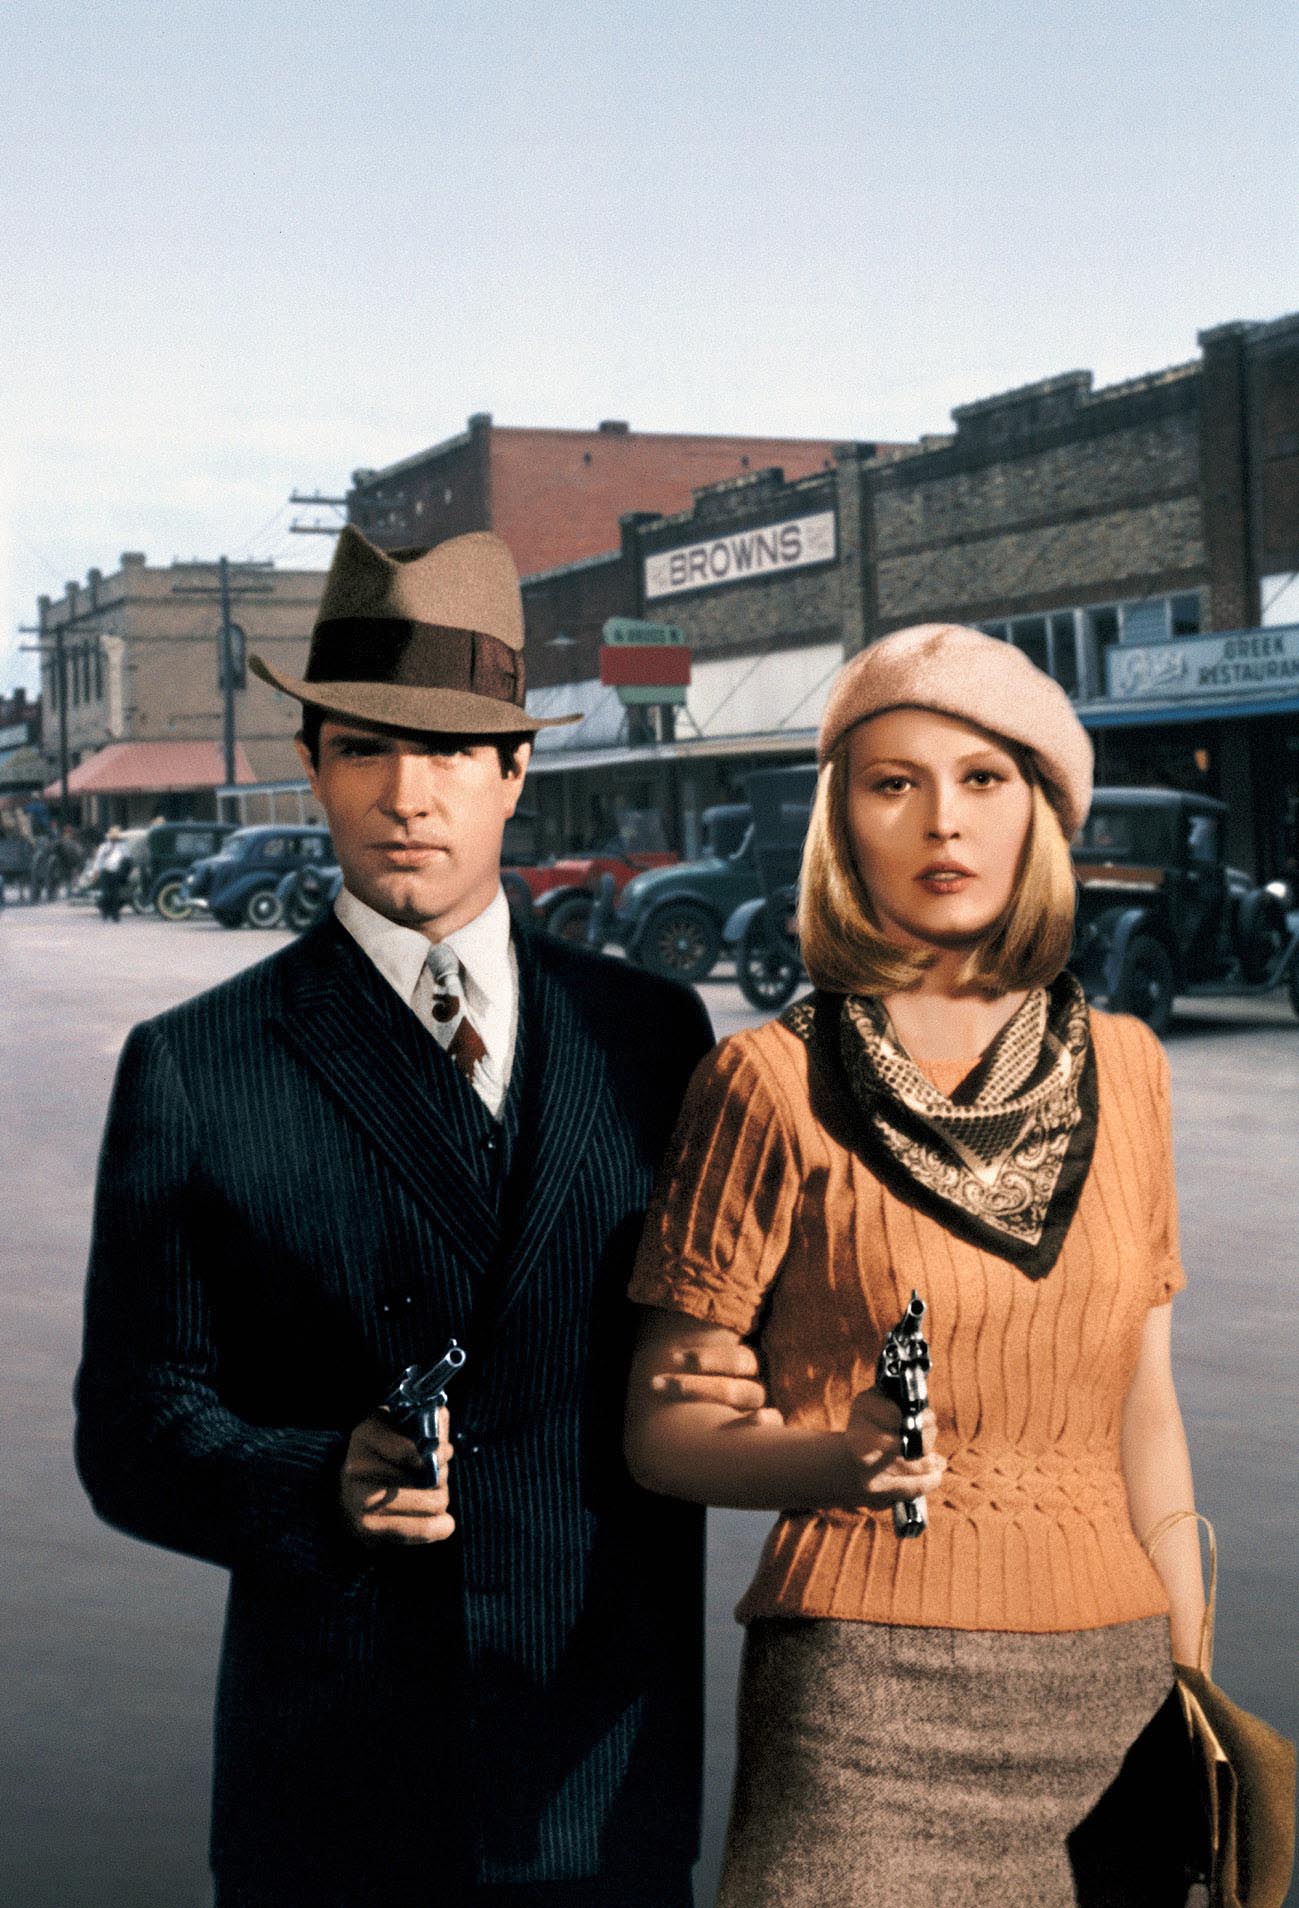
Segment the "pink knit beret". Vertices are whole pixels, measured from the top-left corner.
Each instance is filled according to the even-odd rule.
[[[819,729],[818,760],[823,766],[842,737],[862,720],[901,706],[925,707],[967,722],[1012,741],[1031,754],[1069,839],[1081,828],[1091,802],[1093,747],[1064,690],[1012,644],[960,625],[928,624],[902,629],[869,645],[845,665],[833,683]]]

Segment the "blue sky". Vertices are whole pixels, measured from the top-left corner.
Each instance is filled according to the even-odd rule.
[[[944,430],[952,405],[1065,369],[1090,368],[1102,384],[1196,356],[1196,330],[1233,318],[1269,318],[1299,307],[1297,19],[1289,0],[1128,4],[957,0],[809,0],[809,4],[412,5],[120,3],[10,0],[0,75],[0,202],[8,265],[1,292],[7,362],[0,457],[0,604],[7,607],[0,688],[36,678],[15,631],[45,593],[138,547],[154,562],[226,552],[315,566],[332,546],[288,533],[292,487],[342,493],[352,469],[410,454],[486,409],[504,424],[583,425],[621,416],[638,428],[875,438]]]

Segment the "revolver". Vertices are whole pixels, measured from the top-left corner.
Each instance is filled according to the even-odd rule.
[[[423,1372],[416,1364],[409,1365],[383,1401],[382,1409],[390,1415],[397,1429],[414,1442],[427,1467],[429,1484],[436,1488],[440,1483],[440,1468],[437,1457],[438,1437],[438,1413],[447,1403],[446,1386],[466,1362],[466,1353],[452,1337],[440,1361]]]
[[[926,1308],[915,1289],[900,1321],[889,1331],[877,1359],[876,1387],[902,1411],[901,1455],[909,1459],[924,1455],[920,1419],[929,1405],[926,1375],[932,1366],[929,1348],[920,1328]],[[927,1507],[923,1496],[893,1503],[893,1526],[899,1538],[919,1537],[927,1527]]]

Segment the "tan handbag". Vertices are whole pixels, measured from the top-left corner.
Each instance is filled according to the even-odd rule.
[[[1295,1846],[1296,1751],[1293,1744],[1264,1721],[1239,1707],[1210,1679],[1217,1595],[1217,1550],[1213,1526],[1199,1512],[1184,1510],[1172,1512],[1158,1523],[1145,1540],[1147,1554],[1172,1527],[1191,1518],[1203,1525],[1208,1535],[1210,1565],[1208,1593],[1196,1666],[1174,1663],[1179,1699],[1190,1737],[1211,1864],[1208,1878],[1212,1908],[1282,1908],[1293,1868]]]

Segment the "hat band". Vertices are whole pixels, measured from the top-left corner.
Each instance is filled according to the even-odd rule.
[[[350,617],[325,620],[314,629],[305,683],[353,682],[381,683],[411,688],[467,691],[523,707],[525,698],[524,657],[497,637],[470,630],[401,619]]]

